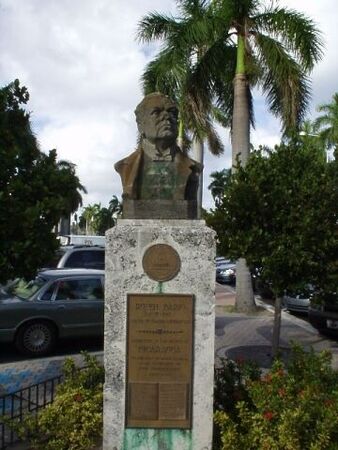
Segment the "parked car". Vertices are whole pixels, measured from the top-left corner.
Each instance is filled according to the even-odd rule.
[[[103,335],[104,313],[104,271],[84,269],[57,269],[40,271],[35,279],[27,283],[20,279],[6,291],[7,295],[0,297],[0,342],[14,343],[17,349],[22,353],[33,356],[45,355],[52,350],[57,340],[62,338]]]
[[[308,313],[309,320],[312,326],[318,330],[322,334],[327,335],[338,336],[338,295],[335,291],[334,293],[325,294],[325,300],[322,304],[311,302]]]
[[[62,246],[58,249],[54,259],[48,264],[48,268],[83,268],[104,270],[105,266],[105,247],[97,245],[90,246],[86,245],[70,245],[68,246]]]
[[[294,292],[286,291],[283,297],[283,304],[286,309],[291,312],[298,313],[303,313],[307,314],[310,305],[310,301],[313,291],[313,287],[309,286],[300,292]]]
[[[216,264],[216,280],[218,283],[225,284],[235,284],[236,280],[236,264],[235,262],[228,259],[222,258],[217,258],[215,262]]]

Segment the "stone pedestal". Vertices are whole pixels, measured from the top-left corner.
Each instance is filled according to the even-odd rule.
[[[117,225],[106,233],[106,281],[105,304],[105,338],[104,351],[106,378],[104,389],[104,450],[210,450],[212,445],[213,407],[214,339],[214,304],[215,270],[214,266],[215,248],[214,232],[205,226],[204,220],[156,220],[124,219],[118,221]],[[190,294],[194,296],[193,337],[192,395],[191,403],[192,413],[191,429],[149,428],[126,428],[127,334],[127,294],[153,294],[155,293],[174,294]],[[181,265],[178,273],[171,281],[161,282],[154,281],[145,274],[142,262],[145,251],[155,244],[166,244],[174,248],[180,257]]]

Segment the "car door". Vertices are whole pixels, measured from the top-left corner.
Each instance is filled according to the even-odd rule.
[[[61,337],[72,336],[80,336],[103,335],[104,311],[104,299],[103,278],[98,276],[87,277],[69,278],[58,280],[54,297],[54,308],[55,318],[59,327]]]

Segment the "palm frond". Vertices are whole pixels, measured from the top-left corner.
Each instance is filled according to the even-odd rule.
[[[192,96],[187,92],[182,105],[182,109],[183,119],[187,128],[191,132],[193,137],[201,141],[207,139],[209,151],[215,155],[221,155],[224,151],[224,147],[222,142],[212,123],[212,118],[211,111],[212,105],[200,105],[198,95]],[[207,112],[204,108],[207,108]]]
[[[233,80],[235,72],[236,62],[236,49],[233,45],[229,45],[225,40],[218,40],[209,47],[198,61],[194,69],[194,73],[192,77],[192,85],[199,86],[208,86],[208,91],[209,103],[211,98],[216,107],[222,111],[224,116],[228,117],[227,122],[229,126],[231,119],[233,104]]]
[[[314,130],[317,131],[324,127],[330,127],[332,124],[332,117],[329,116],[331,115],[323,115],[318,117],[317,117],[314,122]]]
[[[167,49],[160,52],[146,67],[141,79],[144,93],[148,94],[152,92],[158,91],[168,95],[176,101],[178,101],[178,95],[181,85],[181,81],[185,76],[187,68],[186,67],[186,57],[180,52],[172,51],[171,49]]]
[[[312,69],[315,63],[321,59],[323,55],[323,40],[321,32],[317,28],[314,22],[303,14],[294,10],[277,7],[271,7],[261,14],[256,16],[253,20],[255,28],[253,32],[269,34],[272,37],[278,39],[283,45],[285,49],[293,53],[301,66],[308,71]]]
[[[214,105],[213,104],[211,111],[211,117],[219,124],[223,127],[226,128],[230,128],[231,126],[231,117],[229,114],[225,114],[225,112],[221,109]]]
[[[282,119],[284,130],[291,128],[297,127],[304,118],[310,97],[310,90],[309,81],[302,68],[287,52],[281,43],[272,38],[262,34],[257,34],[255,38],[257,46],[259,63],[262,68],[263,74],[260,84],[267,97],[270,110]]]
[[[324,112],[324,114],[316,118],[314,122],[314,128],[316,132],[318,132],[321,139],[325,144],[328,148],[333,147],[337,148],[338,144],[338,93],[333,94],[333,99],[331,103],[319,105],[320,106],[316,109],[320,112]]]
[[[136,37],[138,41],[143,42],[149,42],[154,40],[163,39],[167,37],[171,34],[177,32],[177,28],[179,27],[179,22],[176,21],[173,16],[169,16],[153,12],[142,18],[138,24]]]
[[[178,0],[177,3],[177,7],[182,17],[186,18],[203,16],[208,5],[208,4],[206,0]]]
[[[229,25],[231,21],[233,26],[238,28],[241,25],[243,25],[246,18],[254,15],[258,12],[259,6],[259,0],[217,0],[210,3],[214,4],[214,13],[216,12],[225,19],[227,19]]]
[[[216,130],[211,121],[208,121],[208,126],[206,130],[206,138],[209,150],[213,155],[218,156],[222,155],[224,152],[224,146]]]

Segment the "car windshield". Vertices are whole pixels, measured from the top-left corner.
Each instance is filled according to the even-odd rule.
[[[44,278],[38,276],[35,279],[28,282],[24,279],[20,279],[9,289],[11,294],[12,294],[22,299],[27,300],[35,293],[44,285],[45,285],[46,281]]]

